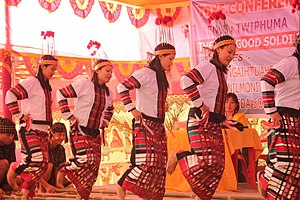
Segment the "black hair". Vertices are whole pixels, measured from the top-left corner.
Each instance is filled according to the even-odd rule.
[[[60,132],[64,132],[66,137],[65,138],[65,143],[69,142],[68,141],[67,130],[65,124],[60,122],[57,122],[53,124],[50,129],[51,132],[50,137],[51,138],[53,137],[53,133]]]
[[[94,71],[91,81],[93,82],[95,86],[101,87],[98,82],[98,73],[97,75],[96,71]],[[105,59],[99,59],[94,63],[93,68],[94,70],[95,68],[98,64],[99,64],[103,62],[109,62],[109,60]],[[105,87],[106,95],[108,96],[110,94],[109,89],[106,85],[105,83],[102,87]],[[98,70],[102,69],[105,66],[107,65],[105,65],[97,69]]]
[[[213,64],[222,71],[222,72],[227,73],[228,69],[226,65],[225,67],[224,65],[220,63],[219,58],[219,56],[215,48],[214,51],[212,59],[209,61]],[[234,38],[232,36],[228,35],[224,35],[218,38],[214,41],[213,45],[217,44],[219,42],[226,40],[233,40],[234,42]],[[219,48],[223,49],[224,47],[228,45],[229,44],[225,44],[219,47]]]
[[[236,104],[238,106],[235,107],[234,114],[238,112],[240,107],[239,104],[239,102],[236,94],[232,93],[227,93],[225,99],[226,102],[229,98],[233,98],[232,99]]]
[[[166,91],[169,87],[169,84],[167,80],[165,72],[162,67],[159,59],[159,55],[156,55],[154,59],[149,63],[149,68],[155,71],[156,73],[157,80],[158,82],[158,86],[160,90],[165,89]],[[175,51],[175,47],[172,45],[168,43],[161,43],[155,47],[155,51],[163,50],[168,49],[174,49]],[[161,54],[164,56],[170,55],[168,54]]]
[[[49,84],[49,80],[45,80],[44,76],[42,72],[41,64],[39,64],[38,69],[37,75],[36,76],[40,82],[41,86],[42,84],[43,89],[45,89],[49,91],[52,91],[51,85]],[[51,60],[58,61],[54,56],[50,55],[44,55],[41,57],[41,61],[44,60]],[[46,65],[46,67],[50,65],[51,64],[44,64],[45,67]]]

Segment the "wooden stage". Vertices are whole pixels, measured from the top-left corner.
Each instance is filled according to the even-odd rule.
[[[255,189],[252,189],[250,185],[245,183],[240,183],[238,186],[238,191],[226,192],[218,192],[215,194],[213,199],[240,200],[264,200]],[[115,185],[108,185],[106,186],[94,187],[92,193],[90,197],[91,200],[118,200],[115,189]],[[65,190],[61,190],[56,193],[37,193],[33,200],[64,200],[75,199],[76,193],[74,189],[67,189]],[[171,192],[166,192],[165,195],[164,200],[189,200],[194,199],[195,195],[191,193]],[[4,200],[17,199],[21,199],[20,194],[13,194],[4,196]],[[139,198],[131,193],[127,193],[126,200],[137,200],[141,198]]]

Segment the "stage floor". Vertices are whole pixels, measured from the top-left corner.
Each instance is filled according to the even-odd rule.
[[[249,184],[243,183],[238,184],[238,191],[226,192],[218,192],[214,195],[213,199],[239,200],[264,200],[259,194],[257,190],[251,188]],[[116,194],[115,185],[108,185],[106,186],[94,187],[91,195],[89,200],[119,200]],[[76,194],[74,189],[70,189],[66,190],[62,190],[57,193],[38,193],[34,198],[34,200],[58,200],[75,199]],[[165,195],[164,200],[189,200],[194,199],[195,195],[191,193],[171,192],[166,192]],[[126,200],[137,200],[141,198],[139,198],[131,193],[127,193]],[[6,195],[4,199],[21,199],[21,196],[14,194],[11,195]]]

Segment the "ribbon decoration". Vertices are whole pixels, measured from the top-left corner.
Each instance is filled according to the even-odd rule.
[[[122,6],[117,4],[112,3],[100,2],[99,0],[99,3],[105,18],[111,23],[116,21],[119,17],[121,12]]]
[[[150,14],[150,9],[137,9],[129,7],[127,7],[127,12],[129,16],[131,23],[137,28],[139,28],[145,25],[147,22],[149,18]]]
[[[93,6],[94,2],[94,0],[70,0],[70,3],[73,9],[75,14],[80,17],[84,18],[88,16]],[[83,3],[80,2],[84,1],[83,2]]]
[[[61,0],[39,0],[39,2],[41,6],[42,7],[50,12],[53,12],[60,6]]]

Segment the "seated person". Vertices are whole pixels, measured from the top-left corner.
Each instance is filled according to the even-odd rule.
[[[63,188],[71,183],[65,178],[63,178],[59,180],[57,180],[57,176],[58,168],[60,164],[66,162],[66,158],[65,149],[63,145],[62,144],[63,142],[67,142],[67,131],[66,127],[63,123],[59,122],[57,122],[52,125],[50,132],[50,140],[48,152],[49,154],[49,161],[48,168],[41,181],[41,184],[44,188],[46,192],[55,192],[55,188]]]
[[[7,182],[6,176],[9,168],[10,163],[16,161],[15,150],[15,144],[14,140],[17,140],[17,132],[15,127],[15,123],[11,120],[7,118],[4,118],[0,117],[0,200],[3,195],[4,195],[4,191],[12,191],[12,189]]]
[[[231,93],[227,93],[225,101],[225,111],[226,119],[229,120],[233,120],[241,123],[246,127],[248,127],[249,123],[247,118],[246,117],[244,113],[239,113],[239,104],[238,99],[236,95],[237,94]]]
[[[248,127],[249,123],[249,122],[244,113],[237,112],[239,111],[239,103],[236,94],[232,93],[227,93],[225,101],[225,111],[226,119],[229,120],[233,120],[239,122],[245,126],[243,127]],[[241,164],[239,161],[238,168],[238,173],[239,171],[238,178],[239,182],[244,182],[245,180],[245,175],[242,173]],[[247,161],[248,159],[248,152],[247,148],[243,148],[240,153],[244,156]]]

